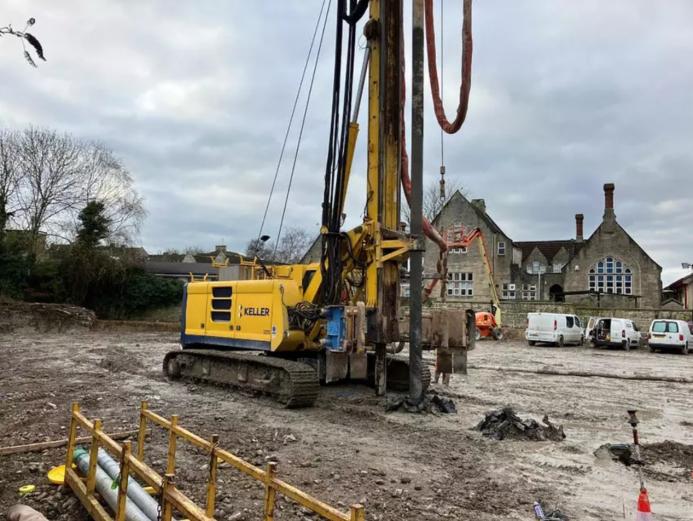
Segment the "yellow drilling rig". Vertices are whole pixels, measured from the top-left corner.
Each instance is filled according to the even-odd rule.
[[[312,264],[276,265],[255,264],[250,280],[190,282],[186,285],[182,309],[181,349],[169,352],[164,359],[164,373],[171,379],[186,378],[268,394],[289,407],[311,406],[317,397],[320,383],[350,379],[370,382],[382,396],[387,388],[408,391],[413,402],[420,401],[431,377],[421,360],[421,348],[438,348],[443,355],[438,361],[453,371],[452,353],[467,347],[465,312],[440,311],[426,314],[422,323],[422,255],[425,233],[435,239],[435,231],[422,217],[424,11],[428,19],[429,74],[433,39],[432,0],[413,0],[412,182],[409,177],[404,136],[404,75],[403,0],[336,0],[337,27],[331,125],[324,186],[320,261]],[[359,126],[357,122],[363,92],[367,100],[367,187],[363,222],[347,232],[341,228]],[[459,129],[466,113],[471,67],[471,0],[465,0],[463,33],[465,41],[460,109],[452,131]],[[409,323],[404,323],[399,311],[401,270],[409,257],[411,282]],[[356,26],[362,17],[367,47],[360,76],[354,73]],[[401,190],[411,202],[411,232],[407,234],[400,229]],[[409,358],[394,355],[404,339],[410,341]],[[434,99],[438,92],[436,72]],[[342,41],[347,41],[344,59]]]

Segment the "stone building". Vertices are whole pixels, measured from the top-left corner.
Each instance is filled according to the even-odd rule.
[[[461,193],[456,192],[432,222],[436,228],[449,234],[461,229],[467,232],[479,227],[485,238],[489,261],[499,296],[503,300],[599,300],[605,304],[632,307],[659,307],[661,300],[661,268],[617,222],[614,207],[614,184],[604,184],[604,212],[601,223],[588,238],[584,238],[584,214],[575,215],[575,236],[571,239],[546,241],[512,241],[487,214],[483,200],[468,201]],[[484,303],[490,302],[490,282],[476,241],[465,251],[451,251],[448,258],[448,276],[447,299]],[[428,240],[423,269],[430,277],[435,271],[439,249]],[[440,298],[440,292],[436,289],[432,296]]]
[[[433,226],[447,236],[449,240],[465,235],[477,228],[481,230],[490,268],[495,275],[496,280],[510,280],[513,263],[513,252],[512,241],[493,220],[486,211],[485,201],[481,198],[470,201],[457,190],[450,198],[432,222]],[[480,241],[477,239],[466,248],[454,249],[450,250],[448,256],[448,279],[446,290],[448,298],[477,302],[491,303],[491,280],[485,263]],[[439,250],[433,242],[427,239],[424,260],[424,277],[429,280],[436,275],[436,266],[439,256]],[[432,296],[439,295],[439,289],[435,289]]]

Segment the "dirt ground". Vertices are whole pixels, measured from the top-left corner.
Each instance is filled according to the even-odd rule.
[[[0,378],[0,447],[66,437],[70,401],[77,400],[90,418],[103,418],[107,432],[135,429],[139,402],[145,398],[161,415],[179,414],[182,425],[205,437],[219,433],[222,446],[263,467],[268,459],[278,460],[280,477],[343,509],[356,502],[364,503],[369,520],[422,519],[533,520],[532,503],[539,498],[548,509],[559,508],[572,520],[602,520],[631,519],[639,487],[635,469],[593,454],[601,444],[631,442],[626,409],[639,409],[642,443],[657,444],[643,455],[648,463],[645,474],[656,520],[693,520],[693,488],[691,450],[693,443],[693,384],[563,376],[491,370],[487,367],[595,371],[617,375],[653,375],[693,378],[693,356],[598,350],[587,348],[530,347],[521,341],[483,342],[468,356],[472,369],[467,377],[454,376],[450,388],[433,387],[456,400],[458,415],[384,413],[384,402],[363,386],[336,385],[323,388],[315,408],[287,411],[266,399],[198,385],[166,381],[160,372],[163,353],[177,347],[175,334],[158,332],[96,331],[64,334],[4,333],[0,339],[3,372]],[[47,483],[46,470],[63,462],[64,448],[20,455],[0,456],[0,515],[19,500],[18,487],[35,483],[37,491],[22,499],[54,520],[84,520],[88,518],[73,495]],[[566,438],[563,442],[495,441],[472,429],[489,409],[511,405],[520,416],[540,420],[544,414],[565,429]],[[221,469],[217,519],[261,520],[262,487],[230,469]],[[180,449],[177,482],[197,500],[203,499],[207,460],[191,448]],[[157,470],[163,471],[165,434],[155,430],[147,446],[149,460]],[[278,503],[277,519],[318,519],[285,499]]]

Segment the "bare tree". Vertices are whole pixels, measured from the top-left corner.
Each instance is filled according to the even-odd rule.
[[[20,220],[29,232],[32,245],[36,247],[40,232],[45,230],[48,224],[57,220],[68,212],[77,208],[83,175],[83,145],[68,135],[61,135],[53,131],[31,128],[22,132],[19,144],[19,151],[21,175],[18,196],[21,207]]]
[[[273,261],[291,264],[299,262],[308,249],[311,245],[314,239],[306,230],[298,227],[291,227],[284,232],[275,252]]]
[[[265,242],[258,238],[250,240],[247,245],[245,255],[252,258],[254,257],[258,257],[263,260],[271,260],[273,248],[272,243]]]
[[[18,154],[17,145],[18,141],[16,133],[8,131],[0,131],[0,242],[2,241],[6,227],[16,208],[17,201],[16,199],[19,175],[18,174]]]
[[[99,200],[104,203],[104,215],[110,222],[108,239],[111,244],[129,244],[138,231],[142,221],[146,215],[142,199],[133,187],[133,180],[118,158],[101,143],[88,143],[83,152],[83,178],[80,192],[77,197],[78,207],[84,207],[91,202]]]
[[[430,182],[424,189],[423,198],[423,214],[425,218],[432,222],[452,196],[458,191],[465,197],[469,197],[469,192],[457,181],[446,181],[445,198],[440,198],[440,187],[437,181]],[[405,222],[410,223],[410,210],[406,202],[402,208],[402,215]]]
[[[134,188],[132,178],[117,158],[104,145],[83,140],[49,130],[30,128],[20,133],[3,133],[1,142],[5,151],[0,150],[0,164],[14,165],[4,167],[3,172],[14,172],[3,176],[6,182],[0,181],[0,197],[5,185],[7,193],[4,201],[12,201],[13,221],[28,232],[34,252],[42,232],[70,243],[75,239],[79,223],[78,214],[91,203],[98,202],[103,204],[103,213],[109,223],[109,233],[106,241],[111,244],[122,245],[129,243],[138,230],[145,215],[142,199]],[[3,157],[8,158],[4,164]]]

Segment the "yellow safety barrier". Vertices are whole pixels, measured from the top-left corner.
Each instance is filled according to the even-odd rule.
[[[136,451],[132,452],[130,442],[125,442],[121,445],[102,432],[102,422],[98,419],[91,421],[82,414],[77,403],[72,404],[66,463],[65,483],[72,489],[93,518],[99,521],[125,521],[125,508],[129,475],[134,475],[152,488],[161,501],[161,521],[170,521],[175,511],[185,516],[190,521],[213,521],[216,501],[218,465],[220,460],[264,485],[263,521],[273,521],[277,492],[330,521],[365,521],[365,508],[358,504],[352,505],[349,512],[343,512],[299,489],[277,478],[277,463],[269,462],[265,470],[255,466],[227,451],[218,447],[218,435],[212,435],[209,441],[181,427],[178,423],[179,417],[175,414],[169,420],[149,410],[147,401],[142,401],[140,410],[138,435]],[[180,491],[175,484],[176,451],[179,438],[207,452],[210,457],[210,461],[204,509],[197,505]],[[120,478],[116,516],[111,517],[94,495],[98,448],[103,448],[120,462]],[[162,477],[144,462],[145,439],[149,424],[168,430],[168,447],[166,473]],[[78,428],[83,428],[91,434],[90,458],[88,472],[84,482],[71,466],[76,443]]]

